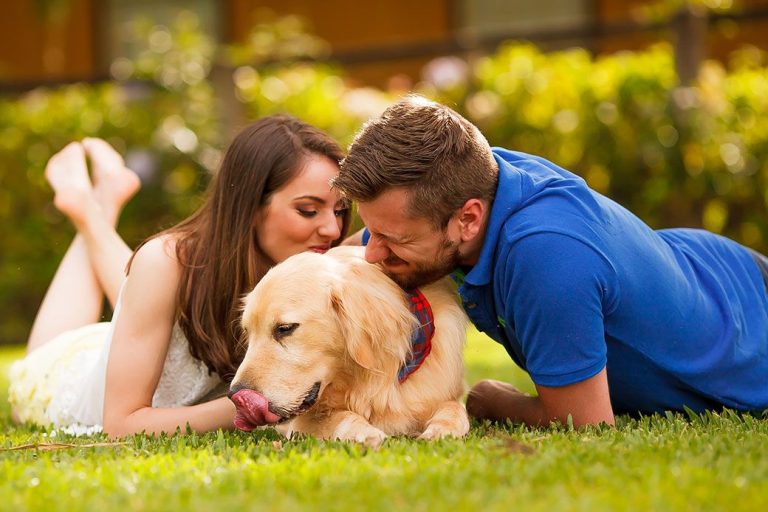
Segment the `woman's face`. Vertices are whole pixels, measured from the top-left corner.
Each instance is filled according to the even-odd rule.
[[[339,169],[337,164],[325,156],[313,154],[303,159],[299,173],[282,187],[273,193],[268,203],[260,209],[255,225],[257,241],[262,251],[275,263],[279,263],[293,255],[305,251],[326,252],[341,235],[343,217],[346,211],[345,203],[336,191],[331,190],[329,181],[338,175]]]

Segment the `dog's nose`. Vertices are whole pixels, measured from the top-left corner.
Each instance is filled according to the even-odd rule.
[[[244,389],[248,389],[247,387],[239,384],[233,384],[232,386],[231,384],[229,391],[227,395],[229,399],[232,399],[233,395],[234,395],[239,391],[243,390]]]

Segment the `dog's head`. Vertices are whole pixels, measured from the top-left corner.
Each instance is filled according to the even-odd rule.
[[[256,426],[287,420],[303,412],[322,398],[323,392],[342,373],[348,376],[357,372],[395,373],[410,347],[410,334],[415,320],[404,301],[403,291],[374,265],[364,262],[362,248],[339,247],[325,254],[303,253],[292,257],[270,270],[246,298],[241,324],[248,336],[248,349],[231,385],[230,396],[238,410],[235,423],[238,428],[249,431]]]

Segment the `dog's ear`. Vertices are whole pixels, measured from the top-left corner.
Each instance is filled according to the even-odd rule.
[[[355,363],[368,370],[374,370],[376,362],[370,337],[366,334],[364,327],[356,328],[355,325],[359,324],[360,320],[355,318],[355,312],[347,309],[340,293],[333,292],[331,296],[331,305],[340,322],[347,352]]]
[[[398,366],[404,360],[410,348],[411,332],[416,321],[403,300],[404,292],[375,266],[362,261],[350,262],[331,294],[331,305],[338,317],[348,354],[361,367],[374,371],[388,371],[392,365]]]

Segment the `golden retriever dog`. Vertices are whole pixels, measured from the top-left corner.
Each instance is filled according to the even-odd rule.
[[[466,318],[450,280],[442,280],[422,288],[433,314],[431,348],[416,370],[404,377],[402,371],[412,356],[412,336],[420,323],[410,309],[408,295],[375,265],[365,262],[361,247],[338,247],[324,254],[303,253],[290,258],[270,270],[246,298],[241,322],[249,339],[247,352],[232,382],[229,395],[237,408],[235,425],[246,432],[262,425],[279,425],[279,430],[289,438],[293,431],[328,439],[350,440],[376,447],[389,435],[407,435],[427,439],[465,435],[470,427],[466,410],[460,399],[464,392],[463,364]]]

